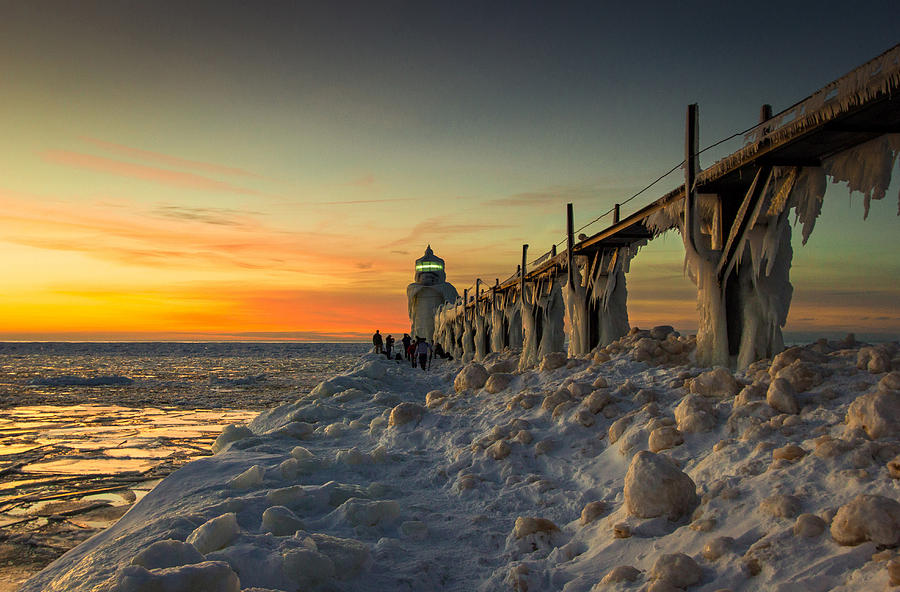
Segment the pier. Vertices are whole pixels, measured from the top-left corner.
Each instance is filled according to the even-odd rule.
[[[527,264],[529,244],[522,247],[522,260],[515,274],[484,289],[480,278],[457,302],[444,304],[435,315],[435,341],[464,360],[478,360],[505,347],[522,348],[520,367],[532,366],[545,353],[564,350],[567,336],[569,355],[580,355],[613,342],[628,332],[626,275],[639,248],[666,231],[677,230],[683,239],[686,271],[698,290],[697,363],[742,369],[757,360],[773,356],[784,348],[782,332],[790,306],[792,289],[789,277],[792,257],[790,211],[794,210],[805,244],[821,208],[828,178],[863,194],[864,216],[871,200],[884,198],[900,148],[900,48],[899,44],[776,115],[768,105],[761,106],[759,123],[744,133],[744,146],[705,169],[699,167],[699,112],[697,104],[686,107],[684,160],[676,167],[684,170],[684,183],[622,219],[620,203],[594,221],[611,216],[612,223],[593,235],[575,238],[573,204],[567,204],[565,250],[555,248]]]

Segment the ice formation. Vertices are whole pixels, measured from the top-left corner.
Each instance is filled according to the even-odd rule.
[[[21,592],[119,592],[138,590],[388,591],[406,589],[594,591],[613,589],[761,590],[832,590],[839,592],[885,589],[896,571],[900,439],[895,414],[900,396],[900,344],[865,345],[849,340],[794,347],[739,372],[693,366],[696,340],[663,327],[635,330],[597,350],[572,357],[563,352],[546,353],[536,367],[517,370],[520,355],[512,349],[488,353],[482,363],[437,362],[428,374],[370,353],[346,375],[331,378],[291,402],[260,414],[245,430],[233,428],[216,455],[190,463],[166,478],[113,526],[67,554],[24,585]]]

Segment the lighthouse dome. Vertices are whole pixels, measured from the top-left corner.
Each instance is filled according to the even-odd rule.
[[[429,244],[426,248],[424,255],[415,261],[415,282],[426,285],[432,285],[445,282],[446,278],[444,263],[443,259],[435,255]]]

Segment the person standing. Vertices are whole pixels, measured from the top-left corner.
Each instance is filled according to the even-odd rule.
[[[412,341],[412,340],[409,334],[405,333],[401,341],[403,348],[404,355],[407,361],[409,361],[411,357],[409,351]]]
[[[374,348],[376,354],[382,354],[382,347],[383,343],[382,336],[377,329],[374,335],[373,334],[372,340]]]
[[[389,333],[385,339],[384,344],[385,342],[385,348],[387,357],[390,358],[392,355],[392,350],[395,339]]]
[[[415,351],[419,366],[421,367],[423,371],[427,371],[429,353],[431,352],[431,347],[423,338],[419,338]]]

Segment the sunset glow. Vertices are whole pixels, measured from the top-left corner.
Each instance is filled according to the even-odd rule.
[[[524,242],[535,259],[564,237],[566,202],[574,202],[577,227],[624,200],[681,159],[684,104],[700,102],[703,146],[753,124],[760,103],[782,109],[896,42],[891,25],[857,34],[851,26],[811,49],[802,41],[821,29],[816,22],[796,23],[805,30],[774,38],[762,55],[736,41],[723,64],[724,38],[681,49],[671,44],[670,24],[643,31],[641,15],[619,7],[615,15],[588,10],[582,15],[515,15],[485,7],[473,9],[488,26],[460,23],[461,13],[436,9],[410,15],[410,31],[383,36],[391,17],[364,5],[342,12],[307,6],[286,17],[223,6],[202,31],[191,27],[190,6],[176,19],[148,4],[124,22],[117,6],[89,15],[66,3],[46,12],[28,3],[3,7],[6,36],[0,38],[0,63],[8,77],[0,118],[0,264],[5,271],[0,300],[0,339],[239,339],[362,340],[376,328],[395,334],[409,330],[405,290],[427,243],[446,261],[447,279],[461,291],[479,278],[490,284],[513,274]],[[808,246],[794,240],[794,299],[787,331],[865,331],[900,334],[900,220],[894,200],[900,190],[897,174],[887,197],[863,220],[861,201],[843,186],[830,187],[822,217]],[[683,273],[680,237],[669,234],[643,248],[628,277],[631,325],[672,324],[687,331],[696,328],[695,290]],[[623,210],[627,214],[680,183],[678,172]],[[740,145],[738,140],[704,156],[703,166]],[[507,36],[495,34],[509,17],[516,21]],[[583,231],[591,235],[609,223],[608,218]]]

